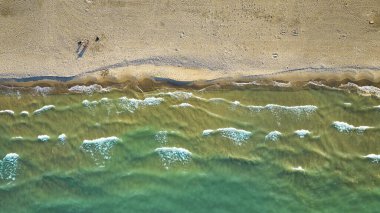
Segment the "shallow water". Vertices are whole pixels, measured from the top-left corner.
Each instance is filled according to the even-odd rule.
[[[379,129],[380,110],[374,106],[380,105],[380,100],[342,91],[303,89],[255,89],[246,88],[210,91],[155,91],[143,94],[130,91],[114,91],[100,93],[64,94],[9,93],[0,96],[0,133],[0,212],[344,212],[376,212],[379,206],[380,192],[379,164],[374,161],[380,160]]]

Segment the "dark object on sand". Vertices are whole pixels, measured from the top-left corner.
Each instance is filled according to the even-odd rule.
[[[98,36],[96,36],[95,40],[97,43],[100,39]]]
[[[89,40],[84,40],[86,41],[79,41],[78,44],[78,50],[77,48],[78,58],[84,57],[83,56],[89,44]]]

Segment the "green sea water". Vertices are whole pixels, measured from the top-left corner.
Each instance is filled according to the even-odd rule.
[[[85,94],[42,94],[34,92],[4,93],[0,96],[0,110],[13,110],[0,112],[0,212],[214,212],[379,212],[380,202],[380,164],[375,162],[380,152],[380,118],[379,99],[341,91],[318,89],[231,88],[210,91],[176,90],[171,89],[141,93],[125,90],[113,90],[109,92]]]

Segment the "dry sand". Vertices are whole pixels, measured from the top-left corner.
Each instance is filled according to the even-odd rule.
[[[129,75],[139,77],[156,76],[181,80],[196,80],[264,74],[293,69],[326,67],[331,71],[337,71],[343,67],[368,69],[373,73],[380,70],[380,0],[307,0],[303,1],[289,0],[209,0],[191,0],[186,1],[172,0],[0,0],[0,74],[2,78],[41,76],[71,76],[93,71],[110,70],[116,77]],[[78,41],[90,41],[82,57],[77,56]],[[306,69],[306,71],[315,71],[315,69]],[[99,41],[94,41],[98,35]]]

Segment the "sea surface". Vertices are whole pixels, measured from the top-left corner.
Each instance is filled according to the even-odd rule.
[[[51,93],[49,88],[37,88],[33,91],[6,90],[0,94],[0,195],[0,212],[8,213],[23,212],[33,213],[54,212],[92,213],[133,212],[359,212],[379,212],[380,202],[380,139],[380,99],[372,96],[362,96],[355,92],[331,89],[254,87],[242,87],[208,90],[178,89],[162,89],[145,93],[117,89],[94,91],[80,87],[64,93]]]

